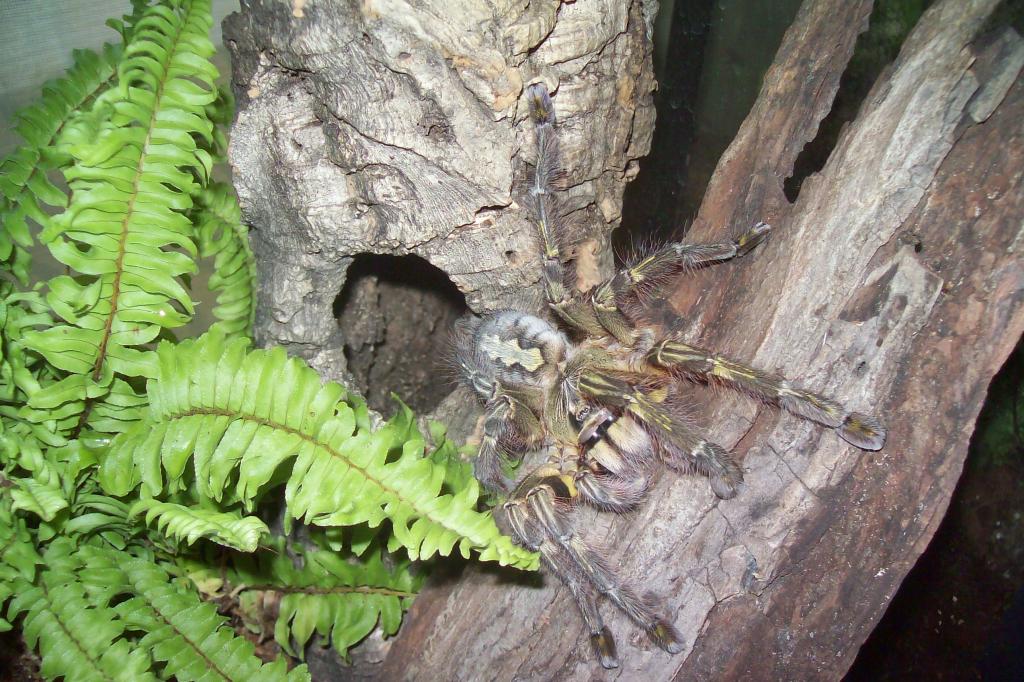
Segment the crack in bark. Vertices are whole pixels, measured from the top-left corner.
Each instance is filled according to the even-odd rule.
[[[816,492],[799,476],[788,462],[775,448],[771,443],[765,443],[765,445],[787,469],[795,480],[801,485],[803,489],[815,499],[820,501],[820,498]]]

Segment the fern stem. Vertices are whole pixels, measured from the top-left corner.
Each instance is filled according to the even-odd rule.
[[[331,587],[301,586],[284,586],[269,584],[249,585],[241,587],[239,591],[260,591],[275,592],[285,594],[302,594],[317,595],[340,594],[365,594],[409,598],[417,596],[417,593],[387,588],[368,586],[335,586]]]

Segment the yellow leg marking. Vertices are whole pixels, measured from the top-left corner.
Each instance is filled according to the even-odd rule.
[[[740,365],[735,364],[719,357],[711,357],[712,368],[710,373],[714,376],[730,381],[749,380],[756,380],[757,376],[753,371]]]

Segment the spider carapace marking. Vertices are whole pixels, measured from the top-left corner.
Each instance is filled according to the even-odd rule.
[[[455,331],[455,357],[461,379],[485,404],[484,432],[475,466],[477,479],[506,498],[494,514],[501,527],[523,545],[541,553],[543,564],[563,581],[576,600],[600,663],[608,669],[618,665],[615,643],[597,608],[598,594],[607,597],[664,649],[675,654],[684,648],[682,637],[668,619],[619,577],[573,527],[571,508],[581,503],[622,514],[642,502],[658,462],[680,472],[705,474],[718,498],[734,497],[743,478],[741,468],[724,448],[702,437],[683,417],[681,389],[686,380],[712,382],[738,389],[824,426],[859,448],[876,450],[882,447],[886,432],[875,418],[846,410],[841,404],[790,383],[786,379],[743,365],[660,332],[644,322],[642,302],[679,273],[745,255],[767,237],[769,226],[760,222],[733,241],[702,245],[671,243],[622,268],[611,279],[584,293],[567,287],[562,257],[566,238],[552,199],[561,180],[553,103],[544,85],[530,85],[527,96],[536,130],[538,159],[527,201],[538,229],[543,255],[542,277],[549,306],[562,328],[527,312],[507,311],[461,320]],[[502,458],[522,458],[529,453],[542,460],[514,483],[504,475]]]

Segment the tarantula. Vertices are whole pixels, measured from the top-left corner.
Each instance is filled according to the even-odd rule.
[[[615,643],[596,606],[597,592],[608,598],[665,650],[677,654],[684,646],[677,629],[614,573],[597,552],[578,535],[568,513],[579,502],[622,514],[642,501],[658,460],[680,472],[697,472],[708,477],[714,494],[723,499],[734,497],[743,478],[742,468],[722,447],[699,436],[680,414],[680,380],[707,381],[738,389],[831,429],[859,449],[878,450],[885,441],[885,430],[877,420],[771,374],[736,363],[644,323],[642,301],[653,289],[680,271],[726,261],[747,253],[767,237],[770,227],[760,222],[733,241],[701,245],[670,243],[618,271],[612,278],[583,294],[567,288],[560,244],[564,239],[552,195],[561,183],[553,103],[545,86],[537,83],[527,90],[531,118],[536,128],[538,158],[528,194],[543,249],[543,282],[548,305],[567,332],[530,313],[508,310],[460,321],[455,332],[455,359],[460,378],[485,404],[484,431],[474,471],[482,484],[506,499],[494,513],[501,527],[522,545],[541,554],[542,563],[565,583],[577,602],[600,663],[607,669],[618,665]],[[512,483],[501,464],[508,457],[522,458],[527,452],[541,455],[544,461]]]

